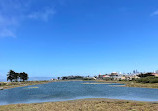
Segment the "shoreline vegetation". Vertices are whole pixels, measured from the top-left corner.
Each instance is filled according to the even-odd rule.
[[[99,80],[95,80],[98,82],[102,82],[111,83],[115,83],[126,84],[121,86],[124,87],[134,87],[147,88],[155,88],[153,89],[157,88],[156,89],[158,88],[158,83],[138,83],[135,81],[111,81]]]
[[[0,82],[0,88],[7,89],[9,89],[19,87],[29,86],[33,85],[44,84],[49,83],[54,81],[26,81],[24,82]]]
[[[93,98],[89,99],[85,99],[73,100],[68,101],[54,102],[37,103],[27,104],[20,104],[6,105],[0,106],[0,111],[157,111],[158,107],[158,103],[156,102],[140,102],[136,101],[120,100],[113,99],[97,98]]]

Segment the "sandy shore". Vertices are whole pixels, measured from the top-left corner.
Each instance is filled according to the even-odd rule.
[[[24,104],[8,105],[0,106],[0,111],[158,111],[158,103],[144,102],[129,101],[123,100],[105,99],[82,99],[80,100],[76,100],[60,102],[54,102],[40,103],[28,104]]]

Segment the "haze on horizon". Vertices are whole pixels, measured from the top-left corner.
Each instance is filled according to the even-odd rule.
[[[153,71],[158,69],[158,43],[158,0],[152,0],[148,1],[140,0],[97,0],[13,0],[0,0],[0,77],[6,77],[7,72],[11,69],[17,72],[27,72],[32,77],[54,77],[68,75],[96,75],[100,73],[121,72],[130,72],[135,69],[139,71]]]

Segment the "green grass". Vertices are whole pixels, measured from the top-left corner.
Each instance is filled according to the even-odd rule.
[[[158,83],[158,77],[149,76],[147,77],[143,77],[139,79],[136,79],[136,82],[141,83]]]

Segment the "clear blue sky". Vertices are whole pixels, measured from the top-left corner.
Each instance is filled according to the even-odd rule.
[[[0,76],[5,77],[6,74],[11,68],[17,72],[26,71],[31,77],[53,77],[67,75],[96,75],[100,73],[109,73],[114,71],[125,72],[129,72],[135,69],[142,71],[152,71],[158,69],[158,0],[0,0]]]

